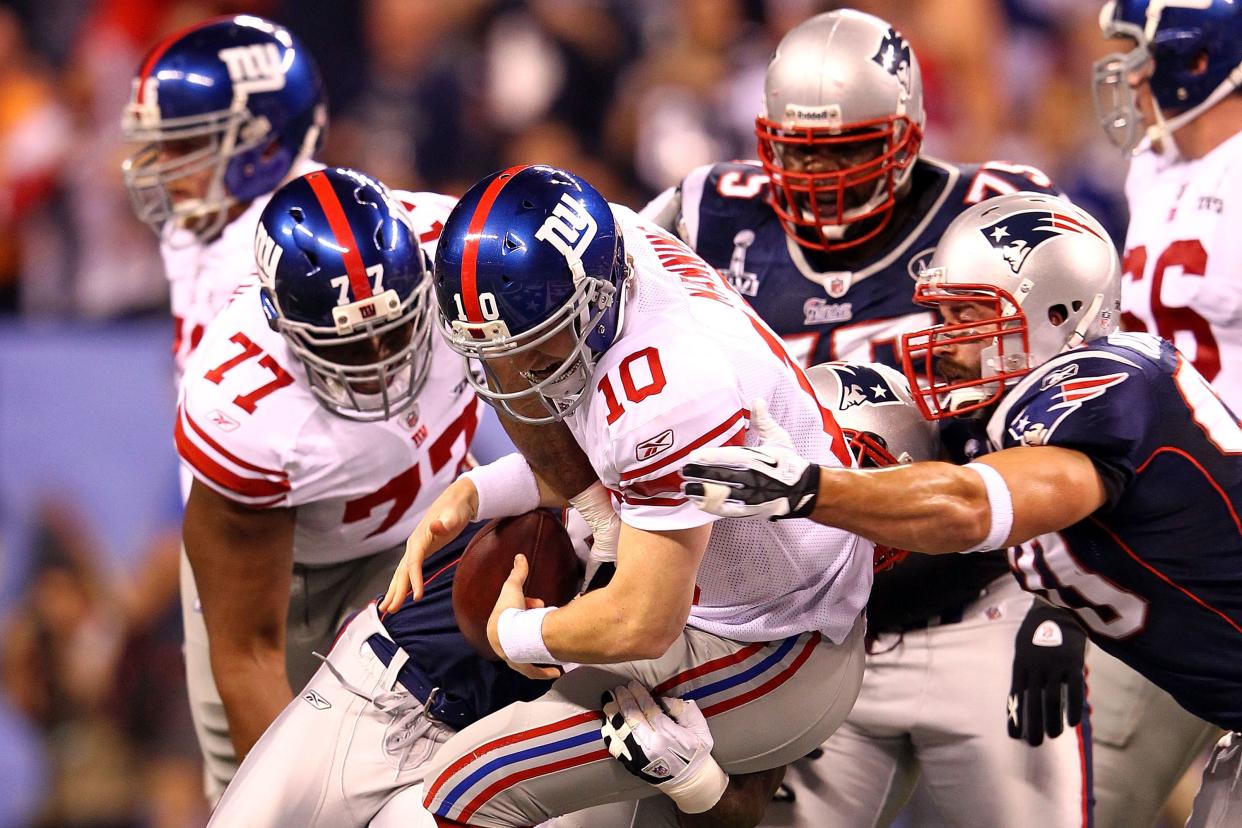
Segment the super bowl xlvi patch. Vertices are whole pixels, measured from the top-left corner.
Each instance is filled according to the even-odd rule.
[[[1011,214],[980,230],[993,248],[997,249],[1008,264],[1014,274],[1018,274],[1031,252],[1045,242],[1057,236],[1071,234],[1090,234],[1102,239],[1097,232],[1074,217],[1066,214],[1047,210],[1030,210]]]
[[[745,262],[747,250],[753,243],[755,239],[755,233],[748,229],[742,229],[733,238],[733,250],[728,268],[719,270],[733,288],[743,295],[753,297],[757,295],[759,287],[759,279],[756,273],[746,270]]]

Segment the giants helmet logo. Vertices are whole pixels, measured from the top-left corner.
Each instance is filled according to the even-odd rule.
[[[275,43],[261,43],[232,47],[220,50],[217,57],[226,65],[235,90],[239,92],[250,93],[274,91],[282,89],[285,84],[286,69],[281,52]]]
[[[598,229],[597,223],[587,210],[583,202],[563,193],[561,199],[535,235],[536,239],[550,243],[565,257],[570,268],[577,278],[581,276],[581,255],[594,239]]]
[[[1015,274],[1019,272],[1031,252],[1039,246],[1054,237],[1071,233],[1088,233],[1102,239],[1096,231],[1073,216],[1055,212],[1042,211],[1027,211],[1011,214],[980,230],[993,248],[997,249]]]

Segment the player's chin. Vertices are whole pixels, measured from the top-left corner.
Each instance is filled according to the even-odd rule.
[[[947,383],[953,383],[978,379],[980,375],[978,371],[951,361],[944,357],[936,357],[934,371],[936,378]]]
[[[353,392],[358,395],[369,396],[379,396],[382,392],[383,384],[377,380],[359,381],[350,383],[350,387]]]

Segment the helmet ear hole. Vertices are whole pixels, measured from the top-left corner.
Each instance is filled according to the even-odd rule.
[[[294,207],[290,209],[290,216],[299,224],[305,223],[305,215],[302,209],[298,207]]]
[[[1048,319],[1051,324],[1055,326],[1061,325],[1068,319],[1069,315],[1065,305],[1061,304],[1051,306],[1048,310]]]
[[[1188,60],[1187,66],[1187,70],[1191,75],[1196,76],[1202,75],[1208,70],[1209,64],[1209,54],[1207,50],[1201,50]]]

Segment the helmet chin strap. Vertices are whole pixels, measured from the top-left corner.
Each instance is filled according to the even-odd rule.
[[[1170,119],[1165,119],[1162,109],[1153,99],[1156,121],[1146,129],[1146,136],[1153,144],[1158,142],[1164,149],[1164,153],[1172,152],[1178,155],[1178,150],[1174,133],[1191,122],[1242,86],[1242,64],[1241,62],[1219,86],[1200,104]]]
[[[1089,306],[1063,347],[1062,352],[1070,350],[1079,346],[1086,340],[1087,329],[1092,325],[1098,316],[1104,301],[1104,294],[1097,293],[1093,298]]]

